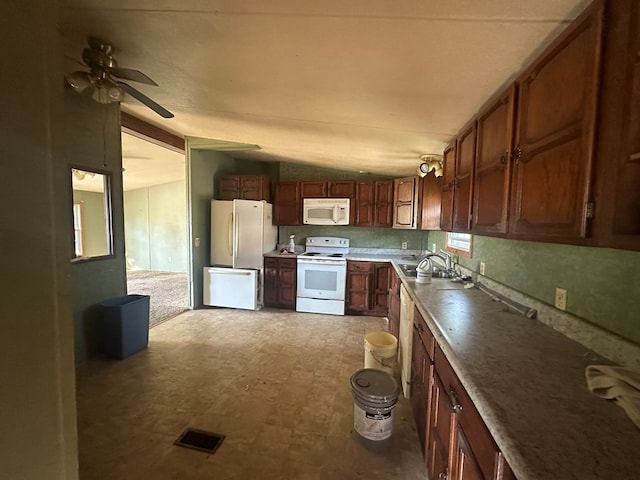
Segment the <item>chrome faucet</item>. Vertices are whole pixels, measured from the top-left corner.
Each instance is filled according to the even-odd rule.
[[[440,248],[440,253],[430,252],[425,254],[424,258],[430,258],[435,257],[439,258],[442,262],[445,268],[445,271],[448,275],[453,273],[451,254],[441,249]]]

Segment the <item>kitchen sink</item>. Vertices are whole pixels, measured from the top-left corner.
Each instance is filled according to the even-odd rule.
[[[416,278],[416,272],[417,264],[398,264],[399,267],[404,276],[410,278]],[[436,266],[432,272],[432,278],[452,278],[453,276],[452,274],[445,271],[438,269]]]
[[[405,276],[408,277],[416,277],[416,271],[417,265],[415,264],[399,264],[400,269]]]

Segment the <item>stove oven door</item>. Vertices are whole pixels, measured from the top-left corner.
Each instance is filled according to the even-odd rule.
[[[297,279],[297,297],[320,299],[325,300],[345,300],[346,271],[346,262],[344,259],[340,260],[318,259],[305,259],[298,256]]]

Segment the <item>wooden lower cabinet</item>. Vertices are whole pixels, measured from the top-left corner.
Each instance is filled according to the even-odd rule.
[[[418,434],[423,447],[428,479],[467,480],[516,480],[513,474],[479,414],[432,334],[420,311],[416,308],[414,314],[414,324],[412,358],[411,401]]]
[[[294,258],[288,258],[266,257],[264,260],[264,305],[268,307],[275,307],[295,310],[296,305],[297,283],[297,260]]]
[[[389,278],[391,267],[388,262],[348,261],[347,268],[345,313],[352,315],[361,315],[386,316],[388,311],[388,300]]]

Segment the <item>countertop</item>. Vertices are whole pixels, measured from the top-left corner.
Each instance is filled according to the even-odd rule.
[[[501,303],[495,301],[477,288],[464,288],[463,284],[444,279],[433,279],[430,284],[420,284],[402,274],[398,267],[399,263],[418,263],[420,256],[413,259],[410,254],[366,252],[349,252],[347,260],[391,262],[479,412],[518,480],[595,480],[640,478],[640,431],[627,416],[622,408],[589,392],[586,385],[585,370],[586,365],[611,362],[596,355],[586,347],[539,321],[509,310]],[[293,256],[275,251],[266,256]]]
[[[627,416],[622,408],[589,392],[585,380],[585,366],[609,361],[596,356],[585,347],[538,321],[511,311],[476,288],[465,289],[462,284],[443,279],[433,279],[430,284],[420,284],[406,277],[396,268],[402,280],[450,362],[515,474],[518,480],[597,479],[621,479],[640,478],[640,431]]]

